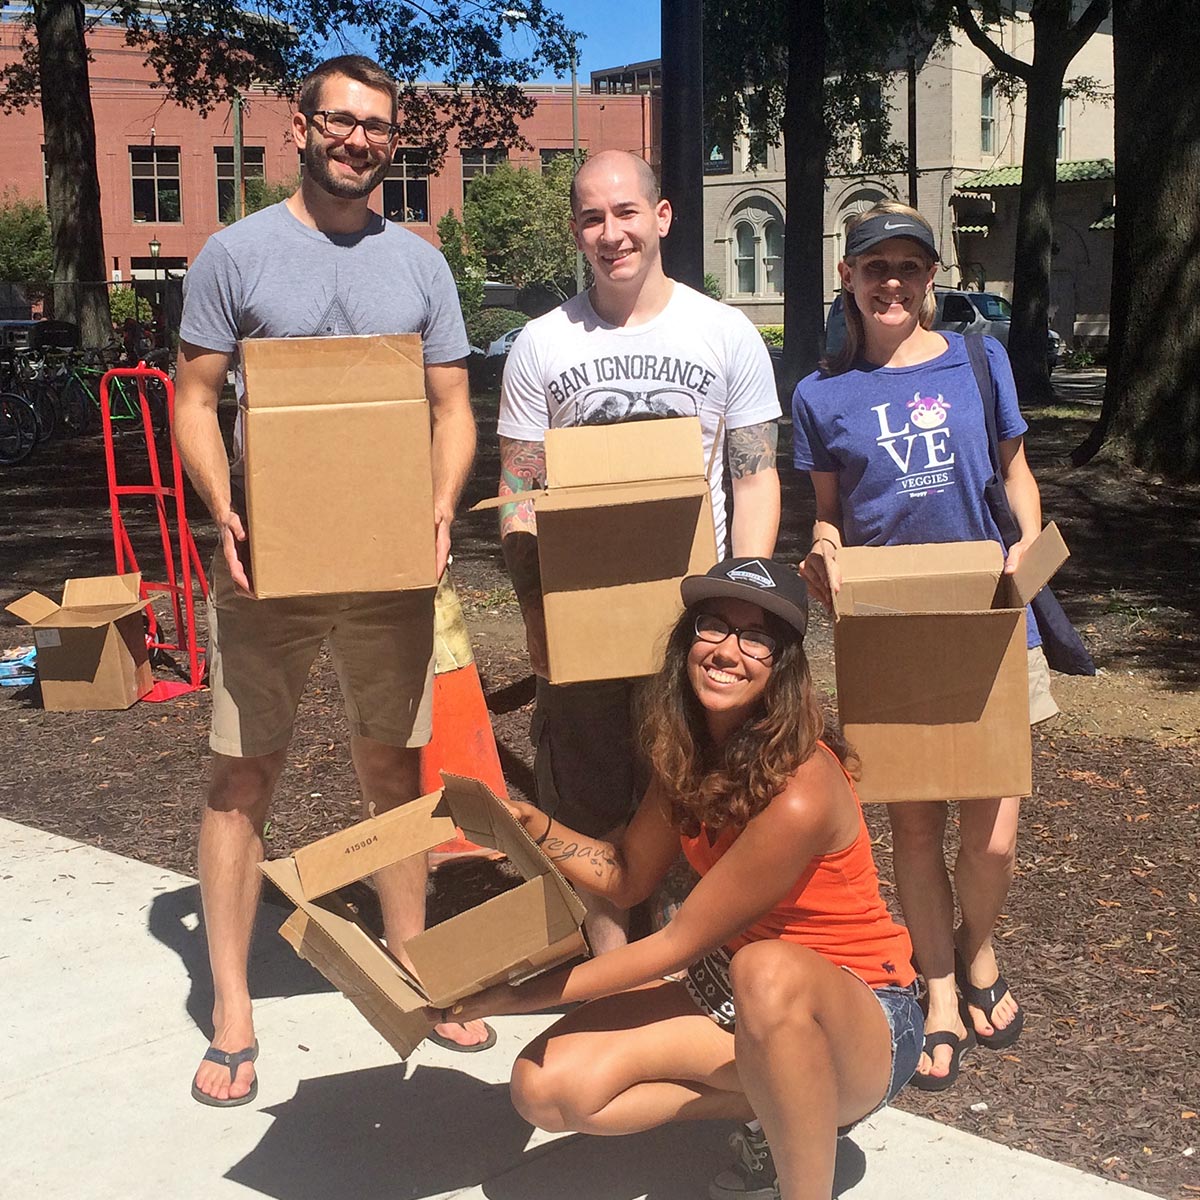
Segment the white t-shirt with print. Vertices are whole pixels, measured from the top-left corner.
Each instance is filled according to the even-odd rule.
[[[700,418],[706,465],[722,417],[727,431],[778,419],[780,410],[771,364],[763,339],[744,314],[675,281],[671,297],[661,313],[642,325],[617,327],[604,322],[595,312],[585,291],[553,311],[528,323],[513,344],[505,366],[497,430],[501,436],[524,441],[543,441],[546,429],[662,417],[693,416]],[[721,444],[710,479],[718,548],[725,545],[725,495],[722,481],[724,448]]]

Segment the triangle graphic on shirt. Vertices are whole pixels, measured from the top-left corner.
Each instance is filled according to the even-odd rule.
[[[316,335],[352,335],[355,331],[353,323],[350,318],[345,306],[339,295],[335,294],[319,319]]]

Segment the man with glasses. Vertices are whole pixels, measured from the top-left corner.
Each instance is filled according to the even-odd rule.
[[[289,199],[241,220],[210,238],[187,275],[177,379],[176,438],[188,474],[215,520],[221,541],[213,562],[210,612],[213,767],[200,833],[199,871],[214,988],[213,1041],[193,1081],[192,1097],[205,1104],[229,1107],[255,1098],[255,1040],[246,965],[258,898],[263,829],[275,785],[282,771],[301,691],[321,643],[329,639],[351,726],[351,753],[366,809],[387,811],[419,795],[419,749],[431,735],[433,605],[430,591],[272,600],[254,600],[238,551],[247,534],[240,494],[240,421],[230,469],[217,420],[218,399],[243,338],[419,333],[423,341],[426,390],[431,409],[435,539],[439,572],[445,567],[456,504],[473,458],[475,438],[464,360],[469,347],[453,281],[442,254],[419,238],[368,209],[368,198],[387,173],[397,141],[395,81],[369,58],[344,55],[321,64],[302,84],[291,133],[306,162],[301,186]],[[395,946],[423,928],[426,864],[418,859],[375,875],[388,937]],[[464,1049],[481,1048],[491,1033],[478,1022],[475,1027],[439,1026],[441,1043]],[[354,479],[327,479],[314,461],[312,487],[353,488]]]
[[[663,271],[659,244],[670,228],[672,213],[647,162],[625,151],[605,151],[589,159],[576,173],[571,190],[571,231],[593,271],[592,287],[526,326],[514,344],[505,367],[498,425],[502,468],[500,491],[515,494],[541,486],[545,473],[545,429],[695,415],[700,420],[706,459],[716,449],[711,485],[719,557],[726,553],[726,495],[722,472],[727,451],[734,509],[729,530],[733,555],[771,557],[780,517],[780,490],[775,460],[779,404],[769,358],[762,338],[743,314],[670,279]],[[608,840],[627,822],[641,799],[643,774],[637,761],[630,704],[634,681],[622,679],[557,686],[539,677],[532,734],[539,806],[572,829]],[[505,556],[525,620],[531,666],[540,677],[547,674],[544,620],[533,505],[517,501],[501,510],[501,535]],[[588,932],[597,953],[625,942],[626,915],[599,898],[589,898]]]

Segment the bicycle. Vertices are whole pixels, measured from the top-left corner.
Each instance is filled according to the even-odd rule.
[[[18,464],[28,458],[37,444],[38,438],[37,418],[33,408],[24,397],[14,393],[0,393],[0,465],[9,466]]]

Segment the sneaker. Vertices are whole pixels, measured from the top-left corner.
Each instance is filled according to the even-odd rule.
[[[745,1125],[731,1133],[729,1140],[736,1157],[734,1164],[722,1171],[709,1183],[708,1192],[712,1200],[780,1200],[777,1175],[770,1149],[762,1130],[753,1131]]]

